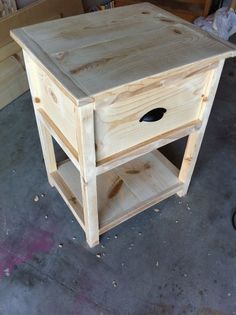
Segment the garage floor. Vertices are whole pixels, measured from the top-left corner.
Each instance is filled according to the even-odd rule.
[[[236,59],[231,59],[226,63],[198,161],[188,195],[184,198],[173,197],[128,221],[102,236],[100,245],[93,249],[88,249],[82,231],[56,190],[50,187],[47,180],[29,92],[25,94],[0,112],[0,300],[0,315],[129,315],[179,314],[216,315],[236,314],[236,233],[231,224],[231,215],[236,207]],[[181,141],[163,149],[178,164],[180,160],[184,143]]]

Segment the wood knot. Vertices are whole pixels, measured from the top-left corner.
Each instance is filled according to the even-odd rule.
[[[129,174],[133,175],[138,174],[143,171],[147,170],[151,168],[151,166],[149,162],[146,162],[140,170],[136,169],[131,169],[126,171],[127,174]]]
[[[160,17],[160,21],[168,23],[174,23],[174,21],[168,18],[164,17]]]
[[[187,157],[184,159],[188,162],[191,162],[192,161],[192,157]]]
[[[50,94],[54,102],[57,103],[57,98],[54,92],[50,89],[49,90]]]
[[[66,54],[66,52],[62,51],[60,52],[58,52],[54,54],[55,58],[58,60],[63,60]]]
[[[35,103],[40,103],[41,101],[39,97],[35,97],[34,100]]]
[[[183,33],[179,30],[177,29],[175,29],[173,30],[175,34],[181,34]]]
[[[77,200],[76,197],[72,196],[69,200],[70,201],[75,205],[77,204]]]
[[[144,165],[144,170],[150,169],[151,167],[150,163],[148,162],[147,161]]]
[[[129,174],[133,175],[134,174],[138,174],[141,172],[138,170],[132,169],[134,170],[127,170],[126,173]]]
[[[123,184],[123,180],[118,177],[113,183],[110,190],[108,194],[108,198],[111,199],[115,197],[117,195],[121,188]]]

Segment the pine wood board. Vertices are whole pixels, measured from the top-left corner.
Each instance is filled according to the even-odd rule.
[[[170,143],[186,136],[191,133],[196,132],[200,128],[202,124],[200,120],[196,120],[186,125],[163,134],[157,137],[150,139],[147,141],[136,146],[132,147],[117,154],[107,159],[100,161],[97,165],[97,173],[98,175],[106,172],[125,163],[127,163],[133,159],[137,158],[155,150]]]
[[[106,102],[101,106],[96,102],[95,120],[97,161],[106,159],[113,155],[128,149],[129,148],[172,130],[176,129],[193,121],[198,119],[199,112],[204,88],[207,80],[209,70],[200,70],[199,72],[195,71],[185,76],[169,77],[166,81],[162,78],[160,81],[152,82],[144,88],[138,88],[133,91],[122,92],[116,94],[114,100],[111,94],[106,98]],[[140,122],[140,118],[155,107],[165,108],[166,112],[161,120],[151,123]],[[108,100],[110,95],[110,103]]]
[[[66,140],[72,147],[72,152],[77,152],[77,144],[75,127],[76,123],[75,119],[75,105],[72,101],[64,92],[61,88],[54,84],[54,82],[49,78],[48,74],[44,71],[36,64],[31,62],[28,71],[28,72],[32,79],[31,84],[33,88],[32,97],[37,104],[41,106],[41,111],[48,116],[47,121],[51,120],[56,127],[60,128],[60,132]],[[29,60],[25,54],[25,59]]]
[[[206,33],[196,28],[192,25],[153,5],[146,3],[128,6],[124,9],[117,8],[65,19],[59,23],[55,21],[45,23],[12,31],[13,38],[25,49],[30,50],[32,54],[43,63],[46,58],[50,64],[52,73],[60,71],[61,75],[60,80],[70,90],[70,85],[76,85],[78,89],[91,98],[99,94],[125,85],[130,82],[137,82],[141,79],[147,78],[186,66],[205,60],[210,62],[212,58],[225,58],[236,55],[236,51],[233,45],[216,40]],[[69,84],[62,76],[70,79]],[[78,98],[85,98],[79,93]]]
[[[52,182],[53,184],[57,189],[65,202],[72,212],[76,219],[79,223],[81,227],[85,230],[83,209],[81,203],[81,199],[78,199],[78,196],[73,193],[70,186],[66,183],[67,174],[70,174],[70,167],[68,167],[65,173],[63,168],[61,168],[60,172],[58,171],[51,173]],[[73,176],[74,178],[74,173]]]
[[[0,109],[1,109],[13,100],[15,99],[23,93],[28,90],[28,83],[23,61],[21,52],[0,62]]]
[[[44,21],[56,19],[66,16],[83,13],[82,1],[78,0],[73,0],[69,3],[65,0],[40,0],[28,6],[0,19],[0,68],[2,77],[6,72],[7,74],[4,81],[2,78],[0,89],[2,91],[0,101],[0,108],[2,108],[29,89],[26,78],[26,74],[23,68],[24,66],[19,68],[18,64],[15,60],[19,54],[21,47],[15,42],[14,42],[10,36],[10,31],[12,28],[19,27]],[[24,62],[22,58],[22,66]],[[7,67],[9,67],[9,71],[7,71]]]
[[[4,46],[0,48],[0,62],[10,57],[15,54],[19,53],[21,50],[20,46],[18,45],[13,41]]]
[[[234,10],[236,10],[236,0],[232,0],[231,5],[230,7]]]
[[[99,218],[100,234],[140,212],[149,205],[150,206],[161,200],[169,195],[175,194],[177,191],[181,190],[182,184],[178,179],[178,171],[174,165],[170,162],[157,150],[144,156],[129,162],[113,170],[98,176],[97,179],[98,213]],[[71,162],[68,160],[58,166],[58,174],[63,180],[63,185],[67,187],[71,193],[68,200],[73,200],[74,204],[82,204],[82,197],[80,177],[79,173]],[[80,221],[83,220],[81,216]],[[60,191],[64,189],[60,188]]]
[[[13,14],[9,16],[3,17],[0,21],[0,30],[1,28],[0,36],[0,47],[3,46],[12,41],[10,34],[10,30],[28,25],[34,24],[49,20],[52,16],[56,16],[65,17],[69,16],[83,13],[83,8],[81,0],[70,0],[69,2],[66,0],[39,0],[17,11]]]
[[[54,21],[13,31],[12,35],[23,48],[39,133],[49,182],[56,187],[85,230],[87,242],[91,248],[99,243],[99,235],[136,214],[173,194],[184,195],[188,188],[212,104],[213,93],[216,89],[225,58],[231,57],[236,54],[235,46],[224,41],[218,40],[178,18],[154,6],[147,3],[90,14],[83,16],[66,18],[62,21]],[[190,135],[180,172],[163,156],[153,149],[185,135]],[[70,160],[58,165],[55,158],[52,137],[58,140]],[[98,160],[101,144],[106,135],[115,139],[105,144],[108,153]],[[114,136],[118,125],[121,131],[133,122],[140,128],[132,134],[132,129]],[[166,130],[159,130],[158,126],[163,127],[164,115],[170,120]],[[143,125],[139,115],[149,116],[148,125]],[[128,146],[116,148],[119,137]],[[145,127],[150,131],[155,129],[154,133],[146,134]],[[94,140],[100,140],[100,148]],[[167,107],[164,113],[160,107]]]

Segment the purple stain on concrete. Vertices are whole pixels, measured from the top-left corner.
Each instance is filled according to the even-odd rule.
[[[22,264],[28,261],[32,260],[33,256],[38,253],[48,253],[52,248],[54,244],[53,238],[53,234],[50,232],[34,228],[26,230],[22,237],[19,236],[17,239],[12,240],[6,239],[0,242],[0,279],[2,279],[4,275],[9,275],[13,271],[15,266]]]

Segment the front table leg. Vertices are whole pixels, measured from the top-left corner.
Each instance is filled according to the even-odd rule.
[[[86,238],[87,242],[90,247],[93,247],[99,244],[99,232],[98,221],[97,200],[97,193],[96,178],[90,178],[89,180],[85,180],[81,175],[82,199],[83,197],[83,206],[85,225],[85,230]]]
[[[99,229],[98,212],[97,199],[96,166],[96,154],[95,150],[94,129],[94,123],[93,104],[89,104],[89,105],[78,107],[78,120],[77,139],[79,156],[79,160],[81,176],[82,197],[83,201],[83,207],[85,227],[86,239],[89,246],[93,247],[99,244]]]
[[[206,127],[213,103],[217,89],[223,67],[225,61],[220,61],[217,67],[210,72],[209,79],[206,85],[203,97],[200,115],[199,115],[202,122],[201,128],[197,131],[189,135],[179,175],[179,180],[184,183],[184,188],[177,194],[181,197],[186,195],[191,179],[197,159],[200,149]]]

